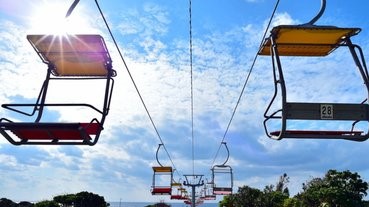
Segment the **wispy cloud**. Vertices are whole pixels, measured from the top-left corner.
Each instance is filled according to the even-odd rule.
[[[47,199],[57,194],[89,190],[103,195],[109,200],[122,198],[126,200],[157,200],[150,195],[152,166],[156,165],[155,154],[160,141],[150,121],[128,74],[109,36],[99,18],[91,18],[92,29],[104,36],[113,59],[113,65],[117,73],[112,103],[99,143],[93,147],[30,147],[13,147],[2,138],[0,142],[0,171],[4,178],[0,186],[4,195],[14,199]],[[183,15],[176,16],[170,7],[156,3],[145,3],[130,7],[126,10],[111,10],[107,15],[132,76],[172,159],[179,172],[185,174],[192,171],[191,90],[188,21]],[[365,173],[364,178],[368,171],[365,159],[366,143],[353,143],[345,141],[289,140],[275,141],[267,138],[262,127],[263,113],[273,93],[273,83],[270,57],[258,57],[225,139],[231,152],[229,163],[234,169],[236,186],[248,185],[262,188],[266,185],[276,183],[277,177],[286,172],[291,178],[291,193],[297,193],[303,183],[312,176],[320,176],[327,168],[352,169]],[[216,154],[250,69],[268,20],[263,19],[238,22],[226,28],[207,25],[195,28],[193,32],[193,80],[194,144],[196,172],[203,173],[208,177]],[[290,100],[349,101],[360,101],[365,92],[355,70],[347,69],[355,67],[345,52],[338,52],[327,60],[323,59],[283,58]],[[0,32],[0,68],[0,103],[24,100],[32,100],[37,96],[46,68],[25,38],[27,27],[2,19],[0,25],[5,29]],[[95,82],[86,85],[87,94],[82,85],[63,82],[51,85],[49,101],[84,101],[100,104],[101,100],[96,98],[104,92]],[[93,115],[88,112],[63,111],[52,111],[50,118],[57,120],[88,119]],[[282,24],[297,24],[301,22],[287,13],[277,13],[272,26]],[[164,151],[160,151],[160,161],[166,164],[172,164]],[[215,163],[222,162],[227,154],[221,149]],[[181,19],[186,27],[175,27]],[[75,95],[65,91],[75,91]],[[2,115],[10,115],[1,110]]]

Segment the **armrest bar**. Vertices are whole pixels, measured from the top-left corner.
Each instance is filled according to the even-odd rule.
[[[68,106],[81,106],[88,107],[96,111],[101,114],[103,114],[103,112],[92,105],[91,104],[79,103],[71,104],[73,103],[61,103],[59,104],[3,104],[1,105],[2,107],[19,113],[32,116],[34,114],[27,113],[14,108],[15,107],[30,107],[47,106],[53,107]]]

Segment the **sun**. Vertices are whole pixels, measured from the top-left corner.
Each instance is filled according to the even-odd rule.
[[[33,33],[56,34],[60,35],[64,34],[68,34],[85,33],[91,30],[87,15],[84,14],[82,6],[78,5],[71,15],[67,18],[65,17],[71,3],[71,1],[62,1],[53,0],[49,1],[35,1],[36,4],[33,5],[32,13],[29,19],[29,32]]]

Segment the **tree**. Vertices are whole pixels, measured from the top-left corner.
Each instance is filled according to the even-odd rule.
[[[289,182],[289,178],[285,172],[282,176],[280,176],[279,180],[276,185],[275,190],[276,191],[281,192],[289,196],[289,191],[287,186],[286,186]]]
[[[233,195],[234,197],[234,206],[239,206],[256,207],[260,207],[264,206],[263,203],[263,192],[258,189],[249,187],[250,186],[244,186],[239,188],[237,194]]]
[[[76,195],[72,194],[65,194],[67,195],[63,195],[55,196],[53,199],[54,201],[63,205],[64,206],[70,206],[74,203],[76,199]]]
[[[290,197],[282,192],[278,191],[272,191],[268,192],[264,191],[263,198],[263,206],[276,207],[282,206],[285,200],[289,198]]]
[[[27,201],[21,201],[20,203],[19,201],[18,207],[30,207],[35,206],[33,204]]]
[[[304,183],[302,184],[303,192],[296,195],[295,198],[296,198],[302,201],[304,205],[308,206],[315,207],[319,206],[322,202],[321,199],[322,199],[322,195],[320,191],[320,189],[324,188],[324,182],[322,178],[313,178],[313,179],[306,183],[307,184]]]
[[[289,181],[289,178],[285,172],[282,176],[280,176],[279,180],[276,185],[277,186],[271,185],[265,186],[263,193],[264,193],[263,198],[264,207],[265,206],[282,206],[284,202],[285,199],[289,198],[289,191],[286,185]]]
[[[46,201],[42,201],[35,204],[34,207],[59,207],[59,204],[54,201],[44,200]]]
[[[161,203],[152,204],[154,205],[148,205],[144,207],[169,207],[171,206],[163,202],[159,202]]]
[[[234,205],[235,196],[231,194],[232,195],[227,195],[223,197],[223,200],[219,202],[219,207],[233,207]]]
[[[109,206],[109,204],[105,202],[105,201],[104,197],[88,192],[80,192],[75,195],[76,197],[74,204],[75,207],[104,207]]]
[[[15,207],[18,205],[12,201],[12,200],[5,198],[1,198],[0,201],[0,207]]]
[[[284,200],[283,203],[283,207],[302,207],[303,205],[301,201],[299,199],[295,198],[288,198]]]
[[[306,206],[320,206],[324,203],[328,206],[333,206],[357,207],[364,206],[363,197],[367,195],[366,191],[368,190],[368,183],[363,181],[357,173],[353,173],[347,170],[345,171],[339,172],[335,170],[329,170],[326,174],[324,178],[315,178],[310,181],[306,184],[303,184],[303,192],[296,196],[296,198],[300,198]]]
[[[106,202],[105,201],[104,197],[93,193],[87,192],[79,192],[81,193],[73,194],[69,194],[56,196],[52,199],[56,202],[63,205],[64,206],[69,206],[73,205],[75,207],[103,207],[110,206],[110,204]]]

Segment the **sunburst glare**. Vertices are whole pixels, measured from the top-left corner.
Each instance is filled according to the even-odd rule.
[[[90,24],[87,15],[83,12],[83,8],[80,4],[78,7],[67,19],[65,16],[67,11],[70,5],[70,2],[60,1],[46,1],[40,6],[34,7],[29,23],[29,32],[34,33],[59,34],[57,35],[67,34],[86,33],[92,30],[92,26]]]

